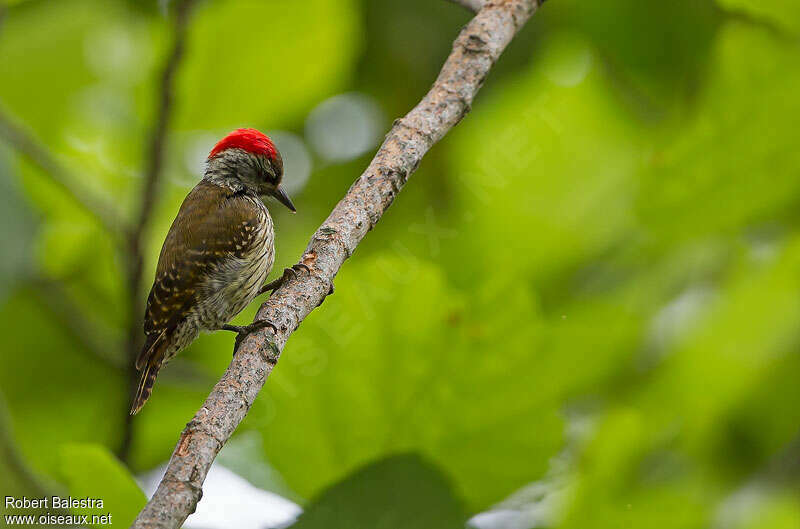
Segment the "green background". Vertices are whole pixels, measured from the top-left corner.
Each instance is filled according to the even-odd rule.
[[[293,335],[277,367],[239,431],[258,440],[244,462],[231,452],[229,466],[258,486],[288,496],[306,509],[296,527],[462,528],[468,518],[505,500],[512,510],[542,508],[529,527],[796,528],[800,526],[800,108],[800,5],[793,0],[611,0],[604,2],[549,0],[503,55],[463,123],[430,152],[387,214],[338,274],[335,293]],[[132,451],[119,461],[129,395],[126,378],[127,300],[124,263],[111,236],[43,173],[3,141],[0,145],[0,496],[53,493],[104,497],[119,526],[126,527],[145,499],[130,477],[166,462],[180,434],[230,360],[233,338],[227,332],[203,336],[161,373],[151,400],[134,421]],[[277,271],[297,261],[311,234],[367,164],[385,130],[424,95],[470,13],[444,0],[201,0],[190,22],[186,56],[177,75],[174,119],[168,135],[167,166],[146,240],[145,281],[149,287],[162,239],[182,199],[200,175],[187,160],[202,146],[238,126],[253,126],[305,144],[313,163],[307,184],[295,181],[296,216],[270,203],[277,230]],[[113,203],[121,218],[131,219],[138,206],[147,142],[155,113],[158,76],[172,39],[164,2],[124,0],[31,0],[9,3],[0,19],[0,106],[45,145],[75,176],[76,183]],[[343,160],[327,158],[315,149],[309,117],[319,104],[343,92],[371,100],[378,133],[363,154]],[[246,475],[253,464],[270,469],[265,480]],[[542,493],[507,499],[533,482]],[[257,302],[235,320],[251,320]]]

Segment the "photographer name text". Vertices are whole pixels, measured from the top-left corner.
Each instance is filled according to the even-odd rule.
[[[104,508],[104,501],[100,498],[83,498],[52,496],[31,498],[25,496],[19,497],[5,496],[4,505],[6,510],[57,510],[66,511],[78,509],[95,509],[99,510]],[[100,514],[72,514],[53,513],[31,514],[5,514],[4,518],[7,525],[30,525],[34,524],[47,525],[83,525],[87,524],[100,525],[112,525],[112,514],[107,512]]]

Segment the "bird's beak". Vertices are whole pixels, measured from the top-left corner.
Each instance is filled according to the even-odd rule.
[[[291,200],[284,190],[278,185],[271,194],[276,199],[294,213],[296,213],[296,209]]]

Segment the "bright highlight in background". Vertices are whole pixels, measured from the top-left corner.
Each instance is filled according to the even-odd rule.
[[[383,115],[376,102],[368,96],[356,93],[346,93],[331,98],[318,105],[310,114],[306,122],[306,137],[317,154],[329,161],[347,161],[363,154],[376,145],[380,137]]]

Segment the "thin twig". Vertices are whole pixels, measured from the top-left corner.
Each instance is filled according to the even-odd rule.
[[[45,277],[33,277],[29,281],[35,295],[45,309],[49,311],[54,320],[60,322],[64,328],[81,347],[83,351],[91,354],[93,359],[101,362],[107,366],[116,370],[122,369],[124,365],[123,358],[119,355],[113,355],[114,351],[120,352],[123,350],[122,343],[116,343],[111,339],[110,332],[98,333],[97,326],[85,318],[81,309],[70,297],[61,282],[52,280]]]
[[[176,3],[173,27],[173,45],[163,69],[159,84],[159,97],[155,123],[150,138],[148,162],[139,213],[133,229],[134,235],[140,235],[145,232],[149,223],[163,168],[164,155],[166,148],[166,137],[172,115],[172,109],[174,97],[174,80],[185,51],[186,39],[189,17],[194,0],[181,0]]]
[[[80,180],[64,167],[47,148],[13,119],[0,107],[0,138],[4,139],[13,149],[25,156],[28,160],[41,169],[46,176],[79,205],[83,209],[95,217],[106,230],[113,235],[119,235],[122,231],[122,222],[116,215],[113,208],[103,200],[95,196],[79,185]]]
[[[44,496],[49,492],[47,488],[27,465],[23,458],[16,449],[10,415],[4,396],[0,392],[0,460],[3,460],[11,473],[16,477],[16,481],[23,486],[26,492],[40,496]]]
[[[158,87],[158,104],[154,125],[150,139],[144,183],[139,211],[128,238],[128,260],[129,324],[126,373],[129,394],[132,398],[138,379],[138,372],[133,364],[143,342],[143,304],[141,299],[143,266],[143,242],[150,222],[163,169],[168,130],[171,119],[174,95],[174,80],[185,51],[187,30],[191,10],[195,0],[181,0],[176,3],[173,25],[173,43],[162,72]],[[126,461],[129,454],[132,441],[132,417],[129,413],[130,406],[127,402],[124,411],[124,427],[121,445],[117,453],[121,460]]]
[[[343,263],[353,252],[366,233],[376,225],[427,151],[464,117],[485,78],[504,49],[538,7],[538,0],[491,0],[462,31],[431,90],[411,112],[395,123],[372,162],[313,236],[301,261],[310,271],[286,282],[262,305],[255,319],[273,322],[277,330],[266,329],[250,335],[242,341],[229,367],[201,408],[184,430],[170,460],[166,472],[155,493],[131,527],[141,529],[177,529],[194,510],[202,494],[202,484],[216,455],[243,419],[275,365],[288,338],[308,314],[332,292],[333,280]]]
[[[2,31],[4,22],[5,22],[8,8],[6,4],[0,4],[0,31]]]

